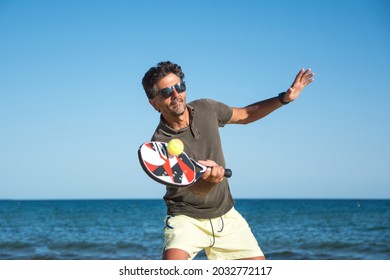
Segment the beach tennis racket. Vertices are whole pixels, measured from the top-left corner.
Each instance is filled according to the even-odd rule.
[[[154,180],[165,185],[177,187],[186,187],[191,185],[197,181],[206,171],[208,167],[199,163],[192,159],[184,152],[183,152],[177,156],[173,156],[168,153],[167,143],[155,141],[150,141],[141,145],[138,151],[138,155],[140,163],[144,171]],[[225,169],[225,177],[231,177],[232,173],[231,169]]]

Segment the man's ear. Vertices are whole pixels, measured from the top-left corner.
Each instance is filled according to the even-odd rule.
[[[154,99],[149,99],[149,102],[153,107],[156,111],[160,112],[160,110],[158,108]]]

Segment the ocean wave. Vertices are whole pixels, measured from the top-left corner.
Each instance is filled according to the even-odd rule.
[[[165,207],[161,201],[123,200],[119,201],[44,201],[0,202],[0,259],[20,260],[25,259],[50,259],[77,260],[124,259],[137,260],[160,259],[162,248]],[[307,259],[390,259],[390,228],[389,223],[390,201],[360,201],[361,207],[357,209],[352,201],[300,200],[236,200],[236,208],[247,220],[260,245],[268,259],[298,260]],[[201,252],[197,259],[207,258]]]

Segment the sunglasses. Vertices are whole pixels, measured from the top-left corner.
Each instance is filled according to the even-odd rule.
[[[177,93],[181,93],[185,91],[186,89],[185,82],[180,82],[170,87],[164,88],[160,90],[160,93],[163,98],[167,99],[168,97],[172,96],[173,92],[174,88],[175,89]]]

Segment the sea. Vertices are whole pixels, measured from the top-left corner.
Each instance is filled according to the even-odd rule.
[[[161,256],[164,224],[163,220],[166,210],[163,200],[136,200],[0,200],[0,260],[160,260]],[[390,200],[358,200],[274,199],[237,199],[235,207],[247,220],[267,259],[272,260],[390,260]],[[207,259],[203,251],[195,259],[202,260]]]

